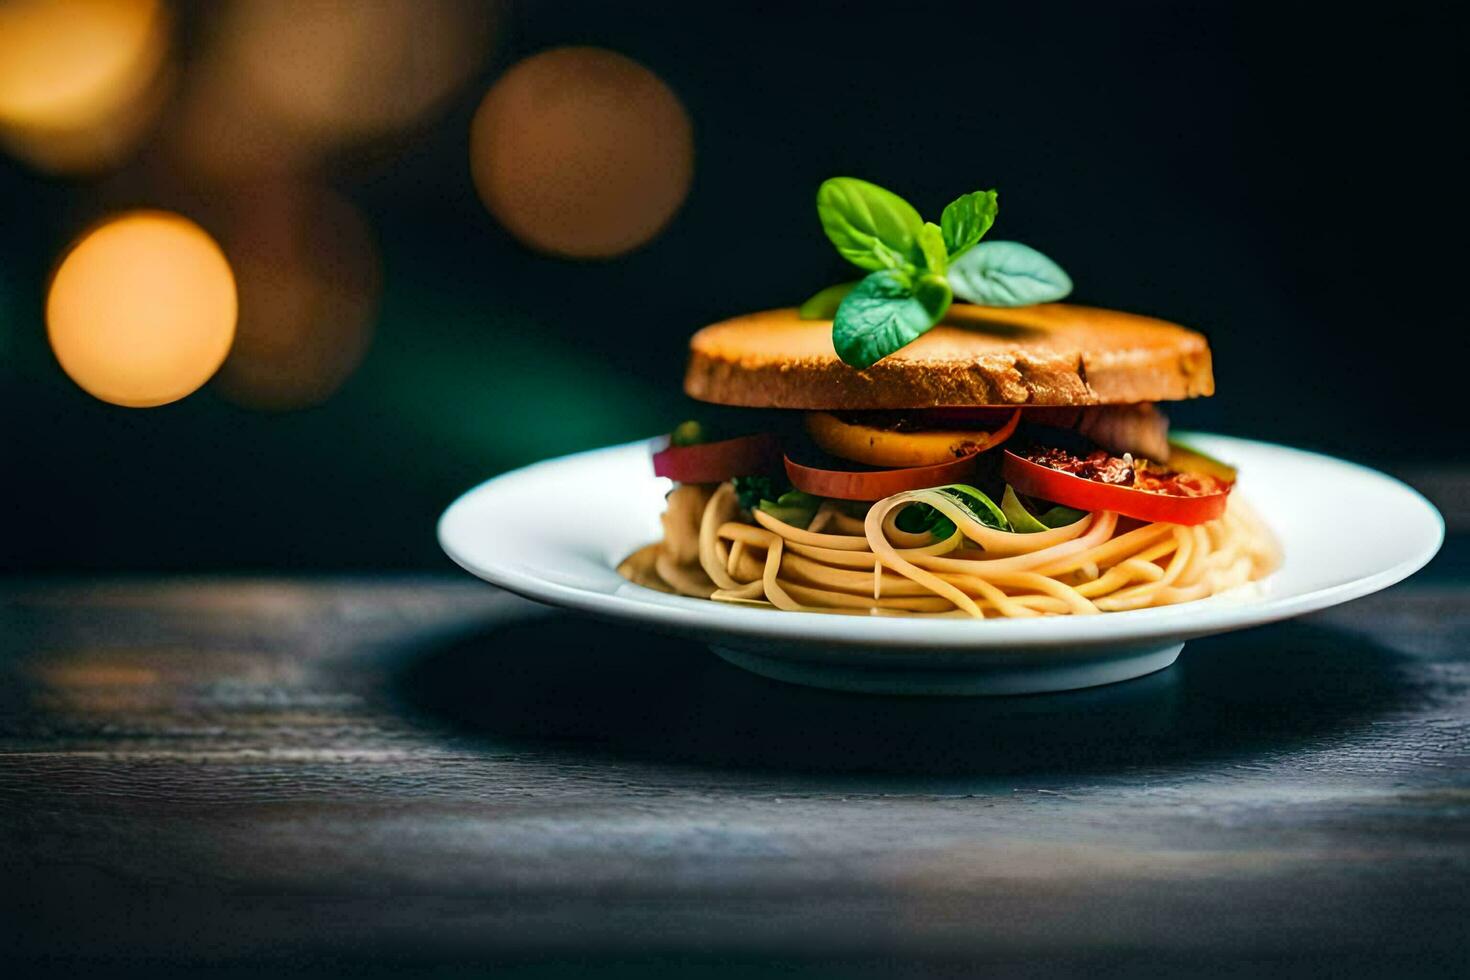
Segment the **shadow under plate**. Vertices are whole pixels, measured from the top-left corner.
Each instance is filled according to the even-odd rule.
[[[1353,634],[1298,621],[1190,642],[1174,667],[1132,681],[1065,693],[978,699],[915,698],[837,693],[771,681],[725,664],[700,644],[556,612],[404,652],[392,691],[406,709],[462,738],[552,745],[643,760],[742,769],[843,773],[1035,775],[1100,774],[1143,766],[1183,766],[1268,757],[1356,730],[1411,699],[1413,686],[1402,655]]]

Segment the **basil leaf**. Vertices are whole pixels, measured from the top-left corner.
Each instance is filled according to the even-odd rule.
[[[901,530],[907,533],[921,533],[930,529],[933,525],[933,517],[939,513],[927,505],[915,503],[911,503],[899,511],[895,518],[895,525]]]
[[[839,305],[833,323],[832,337],[834,349],[843,362],[858,369],[865,369],[916,339],[935,325],[949,308],[952,294],[946,280],[937,276],[925,276],[916,283],[899,270],[884,270],[871,273],[856,286]]]
[[[840,303],[858,283],[854,281],[828,287],[813,295],[799,307],[798,314],[801,319],[833,319]]]
[[[805,528],[810,524],[822,502],[822,498],[794,489],[780,495],[775,501],[764,499],[759,500],[759,509],[781,521],[796,527]]]
[[[1036,533],[1074,523],[1086,516],[1087,512],[1060,505],[1056,505],[1041,515],[1035,516],[1028,511],[1012,487],[1007,485],[1003,498],[1001,508],[1014,530],[1020,533]]]
[[[941,217],[941,227],[945,244],[951,259],[966,251],[979,242],[993,224],[998,212],[998,196],[996,190],[972,192],[957,199],[946,206]]]
[[[1055,262],[1036,250],[1016,242],[995,241],[977,245],[955,259],[948,269],[948,279],[956,296],[974,303],[998,307],[1016,307],[1057,300],[1071,292],[1073,282]]]
[[[1005,531],[1013,530],[1005,513],[986,494],[972,486],[959,484],[935,488],[940,492],[955,499],[980,523],[995,529]]]
[[[779,498],[782,487],[787,485],[783,479],[780,483],[767,476],[741,476],[734,478],[732,482],[740,507],[747,511],[755,509],[761,500],[767,498]]]
[[[900,197],[881,187],[855,178],[840,177],[824,180],[817,193],[817,210],[824,231],[842,256],[861,268],[873,270],[916,267],[923,257],[915,242],[923,223],[917,211]]]
[[[955,500],[978,522],[994,529],[1008,531],[1012,529],[1004,512],[983,492],[969,485],[949,485],[931,489]],[[899,529],[909,533],[930,532],[937,539],[947,539],[956,531],[955,524],[940,511],[926,503],[916,502],[899,511],[894,521]]]
[[[924,266],[927,271],[938,276],[944,276],[948,266],[948,258],[942,230],[931,222],[925,222],[918,235],[916,241],[924,260]]]
[[[929,532],[938,540],[944,540],[953,535],[956,529],[955,524],[932,506],[922,503],[912,503],[898,512],[894,522],[900,530],[915,534]]]

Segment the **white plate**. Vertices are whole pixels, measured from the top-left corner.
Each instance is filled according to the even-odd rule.
[[[1125,680],[1169,666],[1189,638],[1249,627],[1329,607],[1382,589],[1414,573],[1432,558],[1443,542],[1444,524],[1436,509],[1413,489],[1372,469],[1320,455],[1260,442],[1193,434],[1187,438],[1204,451],[1241,467],[1238,487],[1276,533],[1284,550],[1283,566],[1264,580],[1228,594],[1167,607],[1098,615],[986,620],[919,619],[795,613],[667,595],[626,582],[614,569],[627,554],[661,536],[659,517],[670,482],[652,475],[648,441],[606,448],[539,463],[490,480],[453,502],[439,521],[438,537],[446,553],[465,569],[498,586],[535,600],[703,640],[730,662],[781,680],[847,690],[918,694],[1011,694],[1063,690]]]

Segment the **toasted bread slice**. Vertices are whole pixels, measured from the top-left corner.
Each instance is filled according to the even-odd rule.
[[[1207,341],[1201,334],[1161,320],[1063,303],[1004,309],[955,304],[942,323],[911,344],[861,372],[841,362],[832,348],[830,320],[801,320],[794,309],[769,310],[727,320],[702,329],[692,337],[685,392],[700,401],[748,407],[847,410],[999,405],[1069,406],[1176,400],[1213,394],[1212,361]]]

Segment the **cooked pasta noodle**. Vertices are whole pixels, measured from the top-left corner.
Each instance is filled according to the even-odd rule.
[[[663,591],[727,602],[754,603],[791,611],[988,618],[1097,613],[1161,606],[1207,597],[1265,576],[1280,561],[1275,539],[1243,502],[1232,498],[1223,516],[1203,525],[1141,524],[1106,511],[1089,515],[1070,525],[1035,533],[1001,531],[981,523],[957,499],[935,490],[909,491],[878,501],[859,519],[827,500],[805,529],[782,522],[764,511],[742,512],[731,483],[713,489],[681,484],[669,495],[662,541],[638,550],[621,564],[619,572],[634,582]],[[923,503],[944,515],[956,528],[950,536],[904,532],[896,522],[903,508]]]

